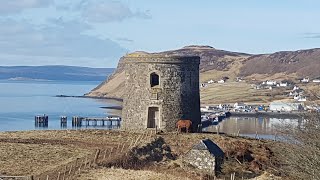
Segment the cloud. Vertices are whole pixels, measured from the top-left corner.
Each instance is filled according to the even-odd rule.
[[[2,0],[0,3],[0,15],[6,15],[11,14],[18,13],[26,9],[35,8],[40,8],[47,7],[54,3],[54,0]]]
[[[82,17],[86,20],[90,22],[102,23],[105,22],[113,22],[117,21],[120,22],[126,19],[135,18],[141,18],[146,19],[151,18],[151,17],[148,12],[149,11],[144,12],[140,11],[132,11],[129,7],[122,3],[117,1],[109,1],[93,0],[91,1],[82,1],[78,6],[82,11]]]
[[[48,20],[48,25],[36,26],[24,21],[22,22],[12,19],[0,20],[0,47],[1,51],[8,55],[35,57],[50,57],[59,61],[63,64],[63,59],[73,59],[76,66],[78,59],[95,59],[96,62],[87,62],[87,65],[99,64],[103,65],[105,59],[113,59],[113,64],[115,65],[119,57],[128,51],[119,45],[119,44],[109,39],[101,39],[95,36],[85,34],[85,31],[91,28],[88,24],[82,23],[75,20],[71,21],[65,21],[61,18],[59,19],[52,19]],[[36,58],[40,61],[37,63],[42,63],[46,59]]]
[[[310,38],[315,39],[320,38],[320,33],[304,33],[303,36],[304,34],[304,38]]]
[[[134,42],[134,40],[126,38],[118,38],[115,40],[120,41],[132,43]]]

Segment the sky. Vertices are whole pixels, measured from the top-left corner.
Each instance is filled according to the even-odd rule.
[[[138,51],[156,52],[181,48],[188,45],[208,45],[218,49],[255,54],[268,53],[279,51],[318,48],[320,44],[320,1],[315,0],[210,0],[0,0],[0,66],[27,65],[68,65],[94,67],[116,67],[119,58],[129,52]]]

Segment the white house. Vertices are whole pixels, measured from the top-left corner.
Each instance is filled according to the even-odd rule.
[[[276,102],[271,102],[269,108],[272,111],[286,111],[284,112],[294,111],[303,110],[303,104],[299,103],[284,102],[278,101]]]
[[[300,95],[294,95],[294,99],[297,100],[300,98]]]
[[[211,80],[208,81],[208,84],[211,84],[215,82],[211,79]]]
[[[293,91],[289,93],[289,96],[298,96],[300,94],[296,91]]]
[[[225,83],[225,80],[222,79],[217,82],[219,83]]]
[[[309,82],[309,78],[304,78],[300,81],[303,83],[308,83]]]
[[[246,107],[247,106],[243,103],[237,103],[237,102],[234,104],[234,108],[237,109],[245,109]]]
[[[203,88],[207,86],[207,84],[205,83],[201,83],[200,86],[201,87]]]
[[[320,79],[314,79],[313,82],[316,83],[320,83]]]
[[[200,111],[203,112],[208,112],[209,110],[209,106],[204,106],[206,107],[200,107]]]
[[[270,80],[266,81],[266,84],[269,85],[276,85],[278,83],[275,81],[270,81],[272,80],[268,81]]]
[[[236,82],[240,82],[243,81],[242,77],[236,77]]]
[[[288,85],[288,83],[286,82],[280,82],[279,85],[281,87],[287,87]]]
[[[299,102],[303,102],[307,101],[307,98],[302,96],[299,96],[298,100]]]
[[[293,91],[300,89],[298,86],[294,86]]]

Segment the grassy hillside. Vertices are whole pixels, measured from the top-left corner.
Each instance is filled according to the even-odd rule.
[[[202,103],[208,103],[212,104],[226,102],[233,102],[242,101],[247,102],[266,103],[272,100],[286,98],[282,92],[275,91],[258,91],[253,89],[252,84],[269,79],[280,80],[291,80],[297,82],[299,78],[307,77],[314,78],[320,77],[320,49],[315,49],[295,51],[279,52],[273,54],[253,55],[242,53],[219,50],[209,46],[188,46],[177,50],[161,52],[158,54],[179,55],[196,55],[201,57],[200,68],[200,82],[206,82],[211,79],[217,81],[224,77],[229,77],[227,85],[213,84],[201,90],[201,99]],[[122,57],[114,74],[91,92],[86,95],[90,96],[111,97],[121,98],[124,92],[124,66]],[[246,81],[241,83],[233,83],[237,77],[241,77]]]

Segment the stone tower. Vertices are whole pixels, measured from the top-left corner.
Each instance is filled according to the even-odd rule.
[[[200,57],[196,56],[175,56],[159,54],[133,53],[124,57],[125,71],[125,91],[122,114],[122,128],[126,130],[132,129],[139,130],[143,130],[155,128],[165,131],[172,131],[176,130],[175,123],[181,119],[188,119],[192,121],[192,128],[194,132],[197,128],[198,124],[201,123],[200,114],[199,72]]]

